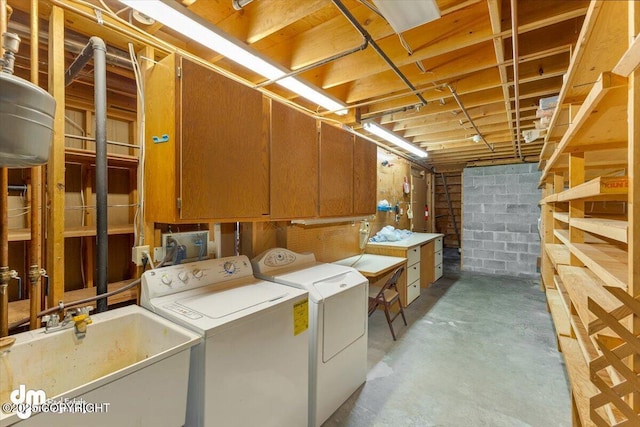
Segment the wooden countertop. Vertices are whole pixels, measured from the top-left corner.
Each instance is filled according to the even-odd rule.
[[[385,273],[401,265],[406,262],[406,258],[380,255],[368,254],[364,253],[362,256],[358,255],[336,261],[333,263],[347,266],[351,266],[357,270],[366,277],[375,277]]]
[[[436,233],[413,233],[409,238],[398,241],[388,242],[368,242],[366,247],[385,247],[400,248],[404,248],[408,249],[416,246],[424,244],[428,242],[444,236],[444,234]]]

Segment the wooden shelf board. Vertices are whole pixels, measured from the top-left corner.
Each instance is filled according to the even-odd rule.
[[[608,244],[570,243],[568,246],[572,253],[583,263],[597,276],[608,285],[628,289],[628,255],[627,251]]]
[[[570,297],[564,285],[561,280],[560,276],[556,274],[553,279],[555,286],[558,291],[566,317],[570,318],[571,314],[570,309]]]
[[[548,204],[557,202],[558,194],[556,193],[552,194],[551,194],[542,199],[540,203],[543,204]]]
[[[554,212],[553,215],[554,219],[558,220],[564,223],[569,223],[569,214],[565,212]]]
[[[595,344],[591,340],[587,332],[586,327],[582,323],[581,319],[576,315],[572,315],[570,321],[571,325],[575,334],[580,348],[582,352],[583,356],[586,361],[590,361],[595,359],[600,356],[597,350]]]
[[[568,248],[563,244],[544,244],[544,247],[553,265],[556,270],[558,269],[558,265],[568,265],[570,261],[570,252]]]
[[[66,147],[65,150],[65,161],[69,163],[90,164],[95,165],[95,151]],[[125,168],[136,168],[138,165],[138,157],[120,154],[109,153],[107,156],[107,161],[109,166]]]
[[[566,311],[563,307],[564,304],[558,290],[554,289],[546,289],[547,300],[557,335],[562,336],[569,337],[571,333],[570,319],[567,315]]]
[[[628,237],[628,221],[600,218],[572,218],[570,222],[571,226],[579,229],[618,241],[625,243],[627,243]]]
[[[628,176],[620,177],[599,177],[564,191],[558,194],[558,202],[582,199],[603,200],[618,200],[623,201],[627,199],[629,184]]]
[[[592,299],[608,312],[615,310],[623,304],[604,288],[605,283],[587,268],[567,265],[560,265],[557,269],[563,284],[566,289],[579,317],[583,325],[587,325],[597,318],[588,310],[588,298]]]
[[[560,347],[563,354],[571,386],[573,397],[580,420],[581,426],[595,426],[590,417],[590,398],[597,394],[598,391],[591,381],[588,366],[583,356],[582,352],[576,339],[565,337],[559,337]]]
[[[95,226],[88,227],[86,226],[79,227],[66,227],[64,231],[64,237],[88,237],[96,235],[96,230]],[[112,235],[131,234],[134,232],[134,228],[132,224],[125,224],[123,225],[112,225],[108,226],[108,235]]]
[[[610,146],[614,143],[627,141],[627,79],[609,72],[603,72],[593,86],[588,95],[551,156],[546,163],[543,173],[543,178],[553,168],[561,155],[566,154],[569,150],[580,151],[591,146]]]
[[[10,302],[9,305],[8,315],[10,324],[14,322],[19,321],[30,316],[29,309],[31,302],[27,299]],[[137,301],[138,295],[138,285],[128,290],[112,296],[108,298],[108,305],[113,305],[131,301]],[[64,299],[65,303],[71,302],[90,297],[96,295],[96,288],[94,287],[64,292]],[[108,292],[118,289],[131,283],[135,279],[121,281],[108,284]],[[95,307],[95,302],[85,304]]]
[[[8,232],[8,241],[10,242],[21,241],[29,241],[31,238],[31,232],[29,228],[22,228],[18,229],[9,229]]]

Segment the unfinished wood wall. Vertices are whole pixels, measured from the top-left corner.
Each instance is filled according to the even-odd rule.
[[[445,247],[459,248],[460,246],[455,229],[452,216],[451,216],[441,173],[436,173],[434,176],[435,185],[434,190],[434,208],[432,213],[435,223],[436,232],[445,234],[444,243]],[[451,170],[442,172],[445,176],[454,216],[458,227],[458,231],[461,232],[462,194],[462,170]]]

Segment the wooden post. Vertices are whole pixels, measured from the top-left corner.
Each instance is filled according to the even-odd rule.
[[[571,189],[585,182],[585,173],[584,152],[579,153],[571,153],[569,159],[569,185]],[[584,200],[573,200],[569,202],[569,219],[576,218],[584,218]],[[569,239],[571,243],[584,243],[584,232],[570,225],[569,230]],[[570,260],[570,265],[579,266],[583,266],[583,264],[571,251]]]
[[[49,24],[49,46],[48,50],[49,62],[49,78],[48,89],[56,101],[56,112],[54,120],[54,137],[47,169],[47,200],[48,204],[47,219],[47,269],[50,280],[47,299],[49,308],[56,305],[64,298],[64,219],[65,197],[65,140],[64,136],[65,124],[65,75],[64,18],[64,10],[57,6],[52,6]]]
[[[629,127],[628,132],[628,179],[629,183],[628,202],[628,293],[635,298],[640,297],[640,186],[638,182],[640,178],[640,70],[636,69],[629,77],[628,116]],[[640,29],[640,6],[635,2],[629,2],[629,38],[631,43]],[[640,317],[636,311],[631,320],[631,331],[634,336],[640,336]],[[630,405],[635,413],[640,413],[640,392],[632,393]],[[640,355],[637,351],[630,362],[633,373],[640,374]]]

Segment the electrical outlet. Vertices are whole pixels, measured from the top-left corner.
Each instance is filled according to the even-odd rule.
[[[144,257],[149,256],[145,254],[149,254],[150,247],[148,245],[146,246],[141,246],[133,247],[132,250],[132,262],[137,266],[142,266],[142,261]]]

